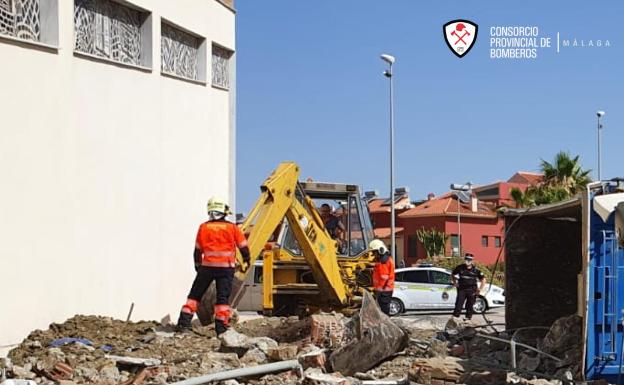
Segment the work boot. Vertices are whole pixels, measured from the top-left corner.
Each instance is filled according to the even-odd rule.
[[[229,327],[229,326],[224,323],[223,321],[219,320],[215,320],[215,331],[217,335],[218,336],[226,332]]]
[[[186,332],[191,330],[192,328],[191,322],[194,314],[185,312],[180,312],[180,315],[177,323],[176,330],[179,332]]]

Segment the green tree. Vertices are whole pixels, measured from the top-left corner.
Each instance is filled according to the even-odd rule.
[[[590,182],[589,174],[592,170],[583,170],[580,163],[580,156],[576,155],[573,159],[568,152],[562,151],[556,154],[554,163],[550,163],[542,159],[540,167],[544,175],[544,185],[550,186],[565,190],[571,196],[576,194]]]
[[[516,188],[512,189],[511,195],[518,207],[527,207],[557,202],[565,200],[579,193],[591,180],[589,177],[590,170],[583,170],[578,155],[573,158],[566,152],[562,151],[556,154],[554,162],[551,163],[542,159],[540,167],[545,179],[540,183],[534,186],[530,186],[523,192]]]
[[[416,234],[419,240],[423,245],[427,254],[427,258],[431,258],[435,256],[444,255],[445,250],[445,246],[448,239],[448,235],[441,231],[434,229],[426,230],[424,227],[418,230],[417,230]]]

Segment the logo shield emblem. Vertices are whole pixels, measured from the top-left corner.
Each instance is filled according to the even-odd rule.
[[[457,19],[444,24],[443,29],[444,37],[447,45],[454,54],[460,58],[466,55],[473,46],[476,41],[478,29],[478,25],[470,21],[462,19]]]

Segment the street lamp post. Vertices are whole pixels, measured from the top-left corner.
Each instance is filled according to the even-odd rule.
[[[601,123],[601,118],[605,115],[605,111],[599,110],[596,113],[597,117],[598,145],[598,180],[601,181],[601,133],[603,126]]]
[[[390,189],[391,219],[391,252],[394,257],[395,264],[398,264],[395,241],[395,216],[394,193],[394,109],[393,86],[393,65],[395,61],[395,57],[387,54],[382,54],[381,59],[390,65],[387,70],[385,70],[383,74],[389,79],[389,89],[390,93],[389,97],[390,115]]]
[[[457,198],[457,211],[458,233],[458,256],[461,256],[462,250],[461,224],[461,207],[460,202],[461,198],[460,197],[459,192],[467,192],[471,191],[472,183],[468,182],[462,185],[460,184],[451,184],[450,187],[452,191],[454,191]]]

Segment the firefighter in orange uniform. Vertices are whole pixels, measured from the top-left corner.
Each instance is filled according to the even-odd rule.
[[[249,267],[250,259],[250,252],[244,235],[237,225],[226,220],[226,216],[230,214],[228,205],[224,200],[214,197],[209,199],[207,206],[209,220],[201,224],[197,234],[194,255],[195,269],[197,273],[186,302],[183,306],[178,321],[178,330],[183,331],[190,329],[192,319],[205,292],[214,279],[216,286],[216,300],[214,308],[215,328],[217,335],[224,333],[228,329],[231,310],[228,302],[232,287],[236,263],[236,247],[240,250],[246,266],[245,269]]]
[[[381,240],[376,239],[370,242],[369,247],[376,257],[376,261],[373,272],[373,284],[377,301],[382,312],[388,315],[390,310],[390,304],[394,287],[395,277],[395,269],[392,257],[387,247]]]

